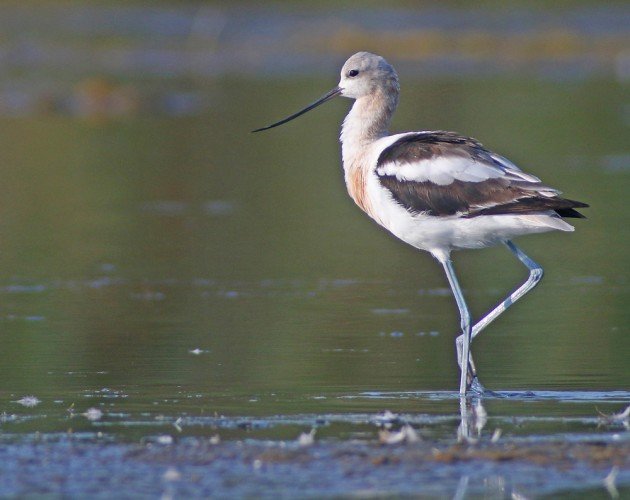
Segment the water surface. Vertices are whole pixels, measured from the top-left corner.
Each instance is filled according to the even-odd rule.
[[[455,495],[457,491],[488,492],[451,447],[471,447],[473,467],[487,468],[484,483],[539,495],[565,492],[608,495],[601,481],[617,466],[619,488],[628,486],[627,420],[605,420],[630,405],[629,232],[625,208],[628,185],[628,95],[623,60],[611,56],[625,38],[613,15],[600,13],[590,31],[579,11],[571,18],[570,31],[607,41],[610,50],[581,61],[568,56],[553,70],[538,58],[486,66],[466,50],[457,64],[432,64],[400,56],[401,102],[393,130],[448,129],[472,135],[569,197],[589,202],[588,219],[575,221],[576,233],[533,236],[519,241],[524,250],[547,270],[541,286],[480,335],[472,347],[483,384],[497,394],[482,400],[487,422],[463,440],[454,341],[460,320],[440,267],[432,258],[393,239],[360,213],[344,192],[337,131],[350,102],[340,99],[280,129],[252,136],[249,131],[300,108],[336,83],[336,70],[303,48],[279,69],[272,64],[198,74],[175,64],[141,77],[113,64],[106,75],[80,57],[62,79],[53,69],[23,76],[29,58],[21,69],[11,64],[0,91],[10,105],[0,108],[0,341],[0,427],[5,448],[0,490],[10,495],[65,492],[40,485],[29,489],[11,467],[57,456],[65,468],[81,467],[66,447],[113,460],[109,478],[119,479],[129,470],[147,480],[145,493],[162,494],[175,483],[183,496],[199,474],[206,482],[201,490],[245,495],[262,485],[260,466],[275,446],[301,450],[273,457],[288,469],[269,469],[269,493],[296,494],[286,477],[328,471],[319,461],[328,454],[347,459],[364,475],[367,493]],[[526,277],[525,269],[503,248],[454,253],[454,262],[475,318],[488,310]],[[541,480],[547,466],[525,456],[512,471],[487,454],[508,447],[548,445],[562,450],[552,470],[560,470],[567,456],[581,456],[568,481],[555,472]],[[396,413],[394,431],[411,424],[425,444],[383,448],[384,411]],[[426,473],[407,484],[395,481],[410,467],[427,458],[432,446],[450,455],[449,463],[431,461]],[[114,23],[95,46],[78,44],[103,55],[102,40],[119,40],[122,54],[136,43]],[[311,494],[350,494],[362,491],[358,483],[335,477],[332,485]],[[404,463],[393,475],[366,469],[356,454],[364,448],[367,464]],[[508,19],[498,14],[488,29],[491,36],[510,36]],[[89,480],[69,483],[66,495],[91,495]],[[313,429],[320,448],[299,447],[297,437]],[[57,35],[52,32],[34,35],[31,55]],[[74,32],[60,37],[54,51],[85,36]],[[236,470],[231,482],[214,483],[223,469]],[[443,474],[443,489],[418,489]],[[436,10],[433,20],[447,32],[455,28],[439,24],[449,16]],[[42,478],[56,477],[60,471],[38,465]],[[198,466],[212,460],[219,464],[214,476]],[[183,481],[163,478],[169,466],[175,467]],[[352,17],[352,23],[371,25],[368,14]],[[24,49],[13,31],[11,50]],[[294,17],[272,17],[281,27]],[[593,453],[599,442],[608,455]],[[208,444],[218,435],[219,449]],[[237,30],[223,33],[231,41]]]

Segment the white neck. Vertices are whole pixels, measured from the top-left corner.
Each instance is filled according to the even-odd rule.
[[[375,93],[357,99],[343,122],[340,138],[342,145],[342,155],[345,169],[351,168],[361,154],[372,143],[378,139],[387,135],[391,118],[398,102],[398,92],[386,93],[380,90]]]

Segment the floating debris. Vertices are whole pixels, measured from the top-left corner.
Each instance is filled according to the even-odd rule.
[[[476,400],[473,406],[473,414],[475,422],[475,427],[477,431],[478,435],[480,435],[488,420],[488,416],[487,412],[480,399]]]
[[[177,431],[181,433],[183,429],[182,428],[180,424],[181,424],[183,420],[182,419],[181,417],[178,417],[174,423],[173,424],[173,425]]]
[[[162,476],[162,480],[166,483],[166,490],[161,494],[160,500],[173,500],[175,497],[175,492],[172,483],[176,482],[181,480],[182,474],[174,467],[169,467]]]
[[[399,415],[395,414],[388,410],[386,410],[381,414],[376,415],[375,419],[377,424],[382,426],[387,429],[391,428],[393,424],[400,422]]]
[[[211,352],[208,350],[197,348],[193,349],[189,349],[188,352],[189,354],[198,355],[199,355]]]
[[[174,440],[172,436],[170,435],[161,435],[156,437],[156,443],[164,445],[168,445],[172,444]]]
[[[412,426],[408,424],[404,424],[399,431],[391,431],[387,429],[380,430],[378,434],[379,436],[379,442],[385,444],[397,444],[405,442],[408,443],[414,443],[420,441],[420,437]]]
[[[607,415],[597,410],[600,416],[600,423],[607,425],[618,425],[620,424],[627,428],[630,428],[630,405],[626,409],[619,413]]]
[[[0,423],[12,422],[18,420],[18,416],[14,414],[7,414],[6,412],[2,412],[1,414],[0,412]]]
[[[499,440],[502,434],[502,429],[498,428],[496,429],[495,429],[492,436],[490,440],[492,444],[493,443],[497,443]]]
[[[182,477],[180,472],[175,468],[173,467],[169,467],[165,472],[163,476],[162,477],[164,481],[170,482],[179,481]]]
[[[304,447],[313,445],[315,441],[316,428],[312,428],[310,432],[306,433],[301,433],[297,439],[297,441],[298,445]]]
[[[95,390],[83,390],[83,397],[88,398],[98,397],[100,398],[109,399],[126,398],[129,396],[121,390],[112,389],[105,387]]]
[[[221,440],[220,436],[217,434],[214,435],[209,438],[209,440],[210,444],[215,445],[216,445],[220,444]]]
[[[432,337],[435,337],[439,335],[439,332],[434,330],[428,332],[424,331],[420,331],[415,333],[415,337],[416,336],[422,337],[428,335]]]
[[[380,333],[379,331],[379,336],[384,337],[388,336],[394,338],[400,338],[404,336],[404,332],[398,331],[393,331],[388,333],[383,331],[381,331]]]
[[[41,403],[41,400],[34,396],[28,395],[30,396],[25,396],[18,400],[13,402],[20,404],[25,407],[34,407]]]
[[[91,421],[95,421],[99,420],[103,417],[103,413],[100,409],[92,407],[86,410],[82,415],[86,418]]]

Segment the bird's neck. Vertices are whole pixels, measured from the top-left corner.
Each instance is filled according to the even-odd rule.
[[[398,91],[386,92],[382,89],[374,93],[357,99],[343,122],[340,138],[342,145],[342,151],[344,166],[348,168],[365,152],[369,145],[380,138],[387,135],[390,122],[398,102]]]

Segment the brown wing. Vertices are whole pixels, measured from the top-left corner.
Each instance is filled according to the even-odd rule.
[[[381,152],[377,164],[377,172],[381,185],[389,191],[395,201],[412,213],[436,216],[449,216],[457,214],[469,218],[482,215],[529,214],[553,211],[563,217],[585,217],[574,208],[587,207],[585,203],[560,198],[557,191],[544,185],[536,178],[523,172],[503,158],[487,150],[478,141],[449,132],[426,132],[404,136]],[[471,177],[462,166],[470,164],[476,177]],[[415,171],[415,179],[404,178]],[[440,183],[433,182],[431,178],[440,179]],[[459,180],[457,176],[474,180]],[[443,168],[434,168],[438,163]]]

